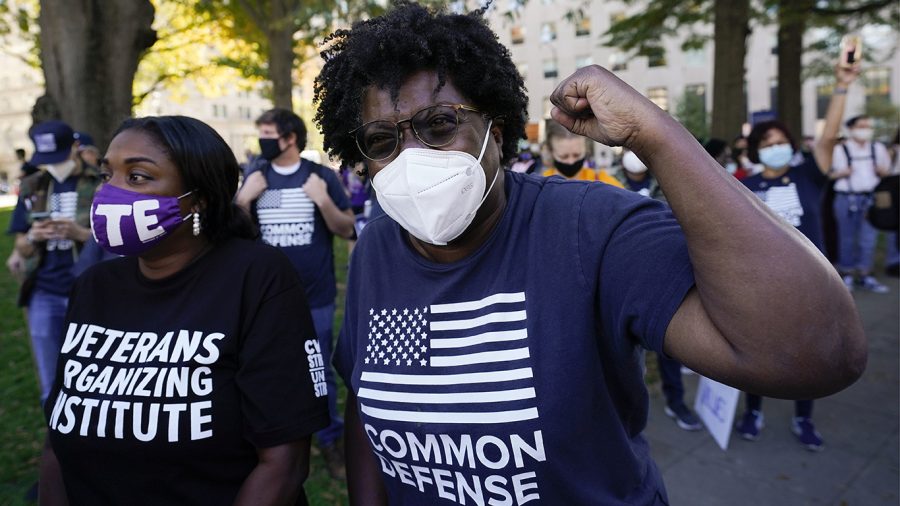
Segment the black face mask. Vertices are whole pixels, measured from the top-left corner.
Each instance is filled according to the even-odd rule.
[[[564,163],[558,160],[554,159],[554,167],[562,174],[566,177],[570,178],[577,174],[583,167],[585,161],[585,157],[570,164]]]
[[[279,145],[279,139],[275,138],[259,138],[259,144],[262,158],[270,162],[279,156],[284,152]]]

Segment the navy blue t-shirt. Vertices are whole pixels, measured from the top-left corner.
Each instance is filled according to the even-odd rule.
[[[642,433],[647,421],[648,395],[643,379],[643,347],[661,353],[667,325],[695,281],[682,231],[666,205],[612,186],[506,173],[507,209],[489,239],[469,257],[451,264],[432,263],[413,251],[398,224],[386,216],[371,221],[352,255],[345,320],[335,359],[338,370],[357,395],[362,425],[380,466],[391,504],[522,504],[536,498],[554,504],[660,504],[666,502],[665,488]]]
[[[74,282],[74,275],[72,270],[77,253],[75,242],[69,239],[47,241],[45,257],[37,271],[35,288],[59,295],[67,296]],[[74,220],[76,215],[77,195],[76,189],[78,180],[78,176],[71,176],[61,183],[52,180],[47,197],[48,209],[52,219],[67,219]],[[30,203],[20,197],[14,210],[9,227],[9,233],[27,233],[31,227],[30,218]]]
[[[262,240],[266,243],[279,248],[291,259],[305,289],[310,308],[317,308],[333,304],[336,296],[336,285],[333,254],[333,236],[319,210],[302,188],[313,171],[326,182],[330,197],[339,209],[344,210],[350,207],[349,201],[336,174],[332,170],[308,160],[301,158],[301,167],[291,175],[280,175],[268,164],[262,167],[266,176],[268,187],[254,204]]]
[[[817,247],[820,251],[824,251],[821,212],[823,192],[829,179],[819,169],[814,159],[808,155],[804,155],[802,162],[790,167],[785,174],[773,179],[764,178],[762,173],[740,180],[744,185],[752,191],[778,215],[795,227]]]

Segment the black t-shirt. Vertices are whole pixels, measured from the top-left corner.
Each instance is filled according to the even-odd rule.
[[[287,257],[273,248],[237,238],[215,248],[184,270],[163,280],[153,281],[141,276],[134,256],[97,264],[77,280],[72,292],[55,384],[44,410],[50,426],[49,438],[59,460],[71,504],[231,504],[245,479],[257,463],[256,448],[272,447],[303,438],[328,425],[323,361],[301,285]]]

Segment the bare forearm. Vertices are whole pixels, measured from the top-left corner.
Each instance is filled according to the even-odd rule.
[[[40,465],[39,490],[39,502],[40,506],[68,506],[69,503],[66,494],[61,471],[59,463],[53,450],[48,441],[45,441],[44,449],[41,456]]]
[[[356,396],[350,391],[347,399],[345,411],[345,460],[347,467],[347,484],[350,502],[351,506],[384,506],[388,504],[386,493],[380,479],[380,473],[375,457],[370,449],[360,420],[356,403]]]
[[[316,203],[330,231],[334,234],[347,239],[352,237],[354,228],[354,217],[350,212],[339,209],[330,198],[327,196]]]
[[[697,294],[710,321],[729,345],[722,353],[731,357],[722,364],[738,364],[744,380],[757,381],[764,377],[773,387],[789,373],[794,374],[798,388],[833,388],[815,375],[834,365],[850,339],[854,359],[858,357],[859,339],[864,341],[852,299],[829,263],[797,230],[777,217],[758,199],[738,182],[723,172],[713,159],[701,150],[689,133],[667,115],[660,112],[642,123],[645,127],[638,137],[635,149],[657,177],[684,232],[695,274]],[[754,370],[769,373],[753,375]],[[720,377],[729,371],[716,371]],[[701,342],[697,349],[707,348]]]
[[[35,253],[36,249],[33,243],[27,239],[27,235],[23,233],[16,234],[15,242],[14,246],[17,252],[24,258],[29,258]]]
[[[258,464],[243,483],[235,501],[235,506],[245,506],[258,505],[273,506],[280,505],[289,506],[294,504],[309,471],[309,452],[310,438],[283,445],[279,447],[261,450]]]
[[[835,91],[830,100],[826,115],[821,137],[817,140],[813,154],[820,170],[825,174],[829,174],[831,168],[834,149],[838,142],[841,121],[845,110],[847,87],[839,84],[835,86]]]

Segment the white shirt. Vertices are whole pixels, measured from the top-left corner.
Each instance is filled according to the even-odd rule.
[[[855,141],[849,140],[844,143],[848,150],[852,161],[852,171],[850,176],[839,179],[835,182],[834,189],[839,192],[870,192],[880,183],[880,177],[877,173],[872,158],[872,149],[870,141],[862,145]],[[838,144],[834,148],[832,165],[834,170],[838,172],[846,170],[848,166],[848,160],[842,145]],[[875,143],[875,154],[877,165],[883,168],[890,167],[890,159],[886,147],[880,143]]]

